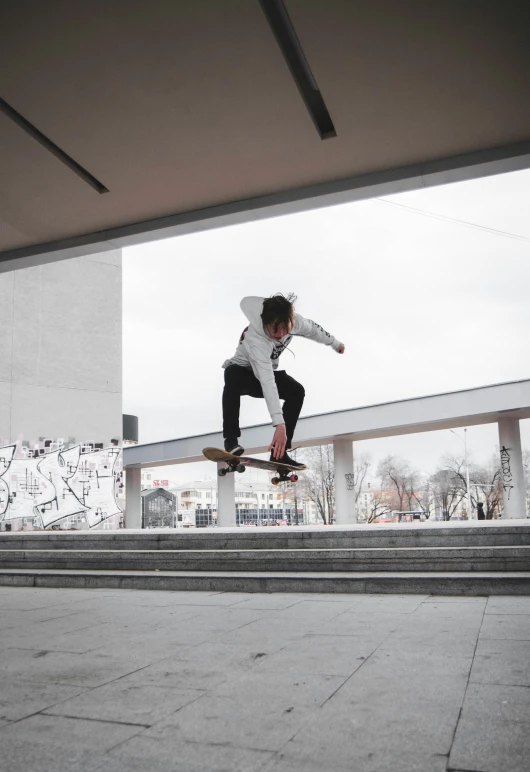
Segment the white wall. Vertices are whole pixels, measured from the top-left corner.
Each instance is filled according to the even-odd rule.
[[[37,443],[40,438],[62,438],[67,442],[101,442],[108,446],[112,438],[122,438],[122,280],[121,249],[106,253],[0,274],[0,445],[21,440]]]

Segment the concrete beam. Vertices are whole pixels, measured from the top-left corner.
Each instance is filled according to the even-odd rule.
[[[509,417],[516,420],[530,417],[530,379],[423,397],[408,399],[305,417],[299,420],[295,436],[295,445],[305,447],[332,443],[336,440],[353,441],[405,434],[492,423]],[[203,461],[202,451],[203,447],[222,447],[222,432],[218,432],[197,436],[129,447],[123,449],[124,466],[154,467],[199,461]],[[265,453],[272,437],[272,426],[268,423],[242,429],[241,440],[248,454]]]
[[[530,140],[436,160],[427,160],[423,163],[360,175],[215,206],[176,214],[161,218],[129,224],[68,239],[0,252],[0,272],[20,269],[75,257],[86,256],[111,250],[202,231],[356,201],[525,169],[530,167]]]

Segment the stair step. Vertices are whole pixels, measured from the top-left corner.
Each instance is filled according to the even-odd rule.
[[[4,568],[72,569],[172,570],[201,571],[297,571],[337,572],[346,570],[369,571],[530,571],[530,546],[507,547],[503,546],[438,547],[296,549],[254,550],[250,549],[196,550],[161,549],[157,550],[99,549],[42,549],[22,550],[18,549],[0,550],[0,566]]]
[[[186,591],[206,590],[224,592],[372,593],[397,594],[419,594],[472,596],[483,595],[530,595],[530,572],[320,572],[232,572],[156,571],[37,569],[13,569],[0,569],[0,586],[93,588]]]
[[[342,529],[331,527],[324,529],[315,528],[306,530],[302,527],[258,529],[244,528],[226,532],[222,529],[204,531],[156,532],[129,532],[125,530],[117,532],[26,532],[0,533],[0,549],[97,549],[162,550],[167,548],[192,550],[211,549],[247,549],[260,550],[283,549],[322,549],[426,547],[446,546],[451,547],[478,546],[530,546],[530,525],[527,520],[509,525],[455,525],[448,527],[426,527],[402,525],[391,528],[362,526]]]

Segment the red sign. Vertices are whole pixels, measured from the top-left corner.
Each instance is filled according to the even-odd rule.
[[[153,482],[153,486],[156,487],[167,487],[168,485],[168,480],[154,480]]]

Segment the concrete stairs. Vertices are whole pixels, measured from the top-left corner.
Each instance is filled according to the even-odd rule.
[[[0,585],[91,587],[254,592],[367,592],[448,594],[453,595],[530,594],[530,524],[504,525],[475,525],[384,528],[314,529],[240,529],[228,533],[218,530],[185,532],[34,532],[0,533]]]

